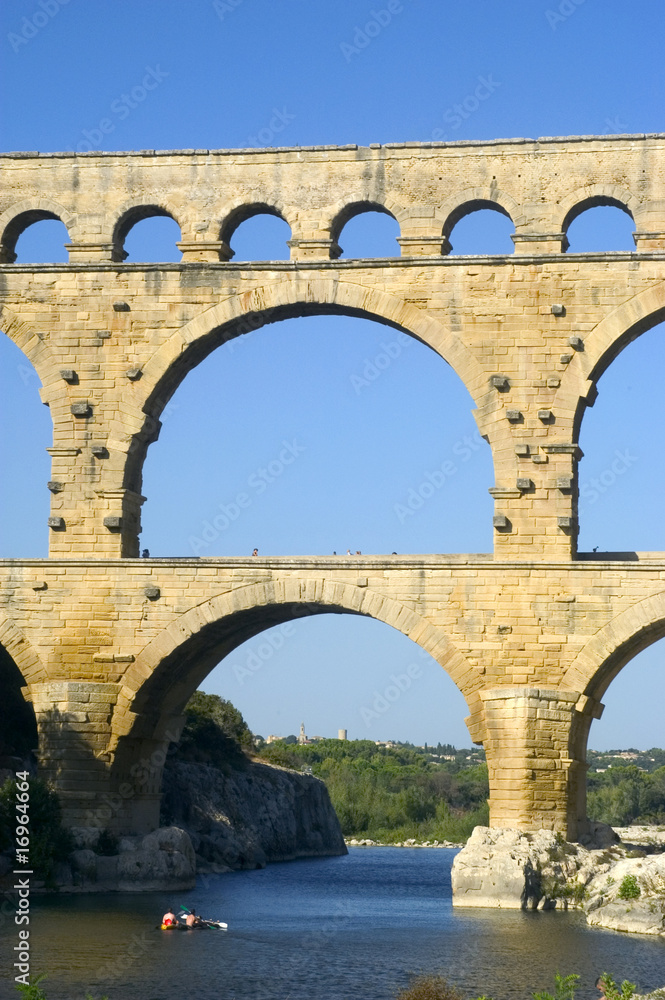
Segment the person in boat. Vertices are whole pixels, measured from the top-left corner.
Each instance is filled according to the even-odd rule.
[[[177,919],[173,911],[173,907],[169,907],[164,915],[162,919],[162,926],[166,927],[171,926],[177,923]]]
[[[198,916],[193,908],[187,915],[185,921],[187,927],[192,927],[201,926],[203,923],[202,919]]]

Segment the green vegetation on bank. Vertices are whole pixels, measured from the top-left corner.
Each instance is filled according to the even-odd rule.
[[[665,766],[661,766],[650,772],[642,771],[636,764],[625,767],[612,767],[602,772],[589,772],[587,780],[587,813],[590,818],[616,826],[661,824],[665,823]]]
[[[343,741],[327,739],[302,746],[282,741],[263,746],[259,756],[279,765],[296,769],[310,767],[313,774],[325,780],[345,836],[387,842],[398,842],[408,839],[465,841],[475,826],[489,823],[486,802],[489,793],[486,765],[482,761],[482,750],[456,750],[453,746],[417,747],[411,744],[377,745],[372,741]],[[591,819],[617,826],[665,824],[665,751],[658,748],[643,752],[633,750],[602,753],[589,750],[588,799],[587,813]]]
[[[260,758],[296,769],[308,768],[325,782],[345,836],[394,843],[409,839],[461,841],[466,840],[476,825],[486,825],[488,821],[487,799],[489,794],[486,764],[464,767],[454,760],[433,763],[423,751],[417,748],[380,746],[369,740],[343,741],[331,739],[301,746],[273,743],[260,750]]]

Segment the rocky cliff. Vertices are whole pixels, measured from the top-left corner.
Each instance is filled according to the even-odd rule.
[[[241,769],[228,769],[227,773],[206,763],[173,762],[164,770],[162,822],[184,828],[189,834],[196,853],[198,871],[222,871],[232,869],[263,867],[267,862],[291,860],[302,857],[346,854],[342,832],[324,783],[317,778],[265,763],[249,762]]]
[[[98,828],[75,828],[72,832],[76,846],[67,863],[59,866],[55,876],[60,889],[67,892],[124,891],[145,891],[161,889],[191,889],[197,874],[263,867],[270,862],[306,857],[347,854],[341,829],[324,783],[315,777],[268,764],[253,762],[239,754],[235,766],[227,765],[225,771],[206,763],[171,761],[164,772],[163,787],[162,827],[147,836],[123,837],[116,841]]]

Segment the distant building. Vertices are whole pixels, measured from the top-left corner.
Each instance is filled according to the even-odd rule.
[[[267,736],[266,743],[269,744],[275,742],[280,741],[284,738],[281,738],[283,737],[272,734]]]
[[[298,742],[301,746],[309,742],[305,732],[305,725],[303,721],[301,724],[299,737],[298,738]]]
[[[347,730],[345,729],[339,729],[338,732],[338,739],[343,741],[347,740]]]

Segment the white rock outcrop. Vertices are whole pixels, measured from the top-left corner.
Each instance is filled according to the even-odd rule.
[[[589,924],[619,931],[658,935],[665,935],[665,854],[658,854],[639,858],[626,858],[617,862],[608,873],[598,874],[588,882],[586,888],[588,896],[584,904]]]
[[[612,829],[597,823],[588,839],[589,845],[570,843],[550,831],[527,832],[510,829],[476,828],[466,846],[455,858],[452,870],[453,906],[494,907],[518,909],[566,907],[573,905],[584,907],[590,924],[620,931],[665,935],[665,854],[645,855],[620,843]]]

